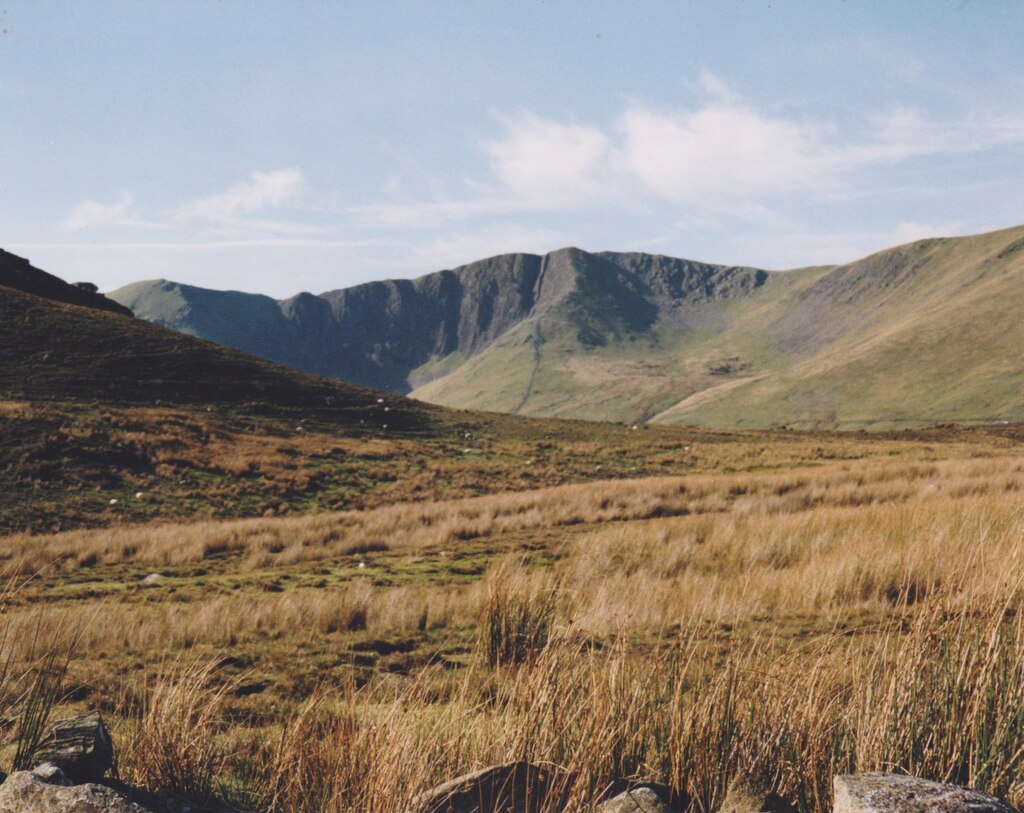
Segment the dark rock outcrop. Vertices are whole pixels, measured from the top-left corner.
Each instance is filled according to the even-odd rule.
[[[36,758],[45,763],[50,763],[56,766],[75,783],[95,782],[103,778],[113,765],[113,747],[109,733],[99,714],[92,713],[55,721],[36,752]]]

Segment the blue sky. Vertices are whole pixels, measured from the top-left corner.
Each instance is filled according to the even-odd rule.
[[[155,277],[285,296],[305,289],[316,293],[378,278],[415,276],[510,250],[540,253],[571,244],[591,250],[640,250],[714,262],[776,268],[844,261],[917,237],[979,232],[1024,223],[1024,7],[1020,0],[898,2],[599,2],[426,2],[7,2],[0,0],[0,245],[69,280],[92,280],[104,289]]]

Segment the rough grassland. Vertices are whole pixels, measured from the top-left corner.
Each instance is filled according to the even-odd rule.
[[[29,579],[4,600],[9,642],[24,642],[32,631],[72,630],[79,638],[65,683],[67,710],[99,706],[114,720],[125,778],[208,802],[220,799],[254,810],[401,811],[414,794],[453,774],[500,760],[524,758],[554,763],[573,772],[569,792],[581,808],[609,775],[626,775],[668,782],[697,811],[715,810],[730,776],[743,769],[772,779],[807,812],[828,809],[830,772],[884,767],[962,782],[1007,795],[1019,804],[1024,772],[1024,629],[1020,620],[1024,458],[1014,427],[986,430],[937,429],[916,436],[712,435],[620,429],[597,436],[534,440],[496,432],[480,452],[524,466],[526,450],[583,481],[523,490],[506,468],[490,463],[515,492],[391,503],[338,512],[187,523],[122,524],[50,535],[8,535],[0,548],[9,572]],[[629,441],[650,470],[607,472]],[[694,460],[684,472],[656,468],[661,459]]]

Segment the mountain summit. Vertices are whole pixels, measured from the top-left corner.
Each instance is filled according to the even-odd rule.
[[[1024,334],[1018,312],[1024,277],[1024,226],[972,237],[924,240],[884,251],[850,264],[779,272],[708,264],[643,253],[587,252],[571,247],[544,255],[508,254],[410,280],[375,282],[313,296],[305,292],[283,302],[252,294],[212,291],[162,280],[136,283],[108,294],[140,317],[311,372],[451,406],[547,416],[731,426],[883,427],[944,420],[1024,419],[1024,362],[1018,357]]]

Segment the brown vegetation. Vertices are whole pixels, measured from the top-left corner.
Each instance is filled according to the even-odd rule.
[[[125,776],[152,787],[264,810],[395,810],[432,783],[486,763],[524,757],[570,770],[570,795],[581,805],[612,775],[664,780],[700,811],[715,810],[730,776],[742,768],[775,781],[807,811],[827,809],[832,771],[887,767],[984,787],[1020,802],[1024,776],[1024,634],[1020,619],[1024,460],[1004,441],[977,444],[873,441],[889,453],[862,460],[817,458],[787,469],[582,483],[524,492],[308,516],[110,528],[3,540],[8,566],[41,573],[8,600],[4,618],[15,640],[42,622],[49,629],[92,613],[66,680],[73,703],[104,706],[115,717]],[[758,448],[738,444],[718,455],[753,456]]]

